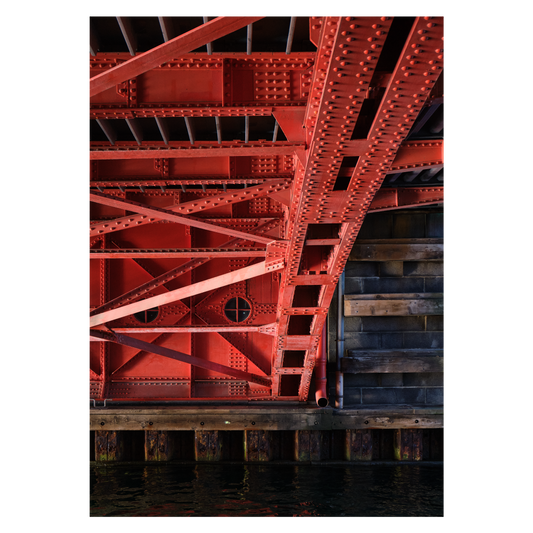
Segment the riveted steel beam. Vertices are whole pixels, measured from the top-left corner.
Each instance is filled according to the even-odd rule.
[[[391,23],[390,17],[370,18],[345,17],[333,18],[320,20],[320,36],[310,96],[305,118],[308,152],[306,163],[297,167],[293,196],[297,201],[292,205],[287,230],[288,243],[287,266],[281,278],[278,316],[280,338],[286,336],[289,323],[283,319],[284,310],[290,307],[294,291],[290,281],[299,274],[308,225],[324,222],[340,222],[339,243],[331,246],[326,274],[333,276],[333,283],[321,291],[321,305],[329,306],[338,277],[342,271],[358,231],[375,195],[392,163],[400,145],[407,134],[440,72],[442,19],[416,19],[396,67],[391,77],[370,132],[369,138],[360,142],[359,157],[353,172],[346,183],[338,183],[339,172],[345,155],[344,148],[351,143],[351,136]],[[316,350],[308,347],[298,394],[301,400],[307,397]],[[319,334],[324,323],[323,315],[316,315],[309,326],[311,336]],[[273,353],[274,371],[281,365],[279,347]]]
[[[141,74],[170,60],[224,36],[252,23],[263,17],[219,17],[146,52],[138,55],[126,62],[91,78],[90,85],[90,95],[93,96],[105,90]]]
[[[189,285],[164,294],[145,299],[141,301],[120,307],[120,308],[107,311],[91,317],[90,322],[91,327],[95,326],[142,311],[147,310],[152,308],[216,289],[279,270],[284,268],[283,263],[268,263],[268,260],[260,263],[242,268],[229,273],[218,276]]]
[[[97,142],[91,142],[90,160],[146,159],[165,158],[190,158],[205,157],[236,156],[240,157],[247,156],[291,155],[297,150],[305,149],[305,144],[285,141],[279,141],[274,143],[265,141],[255,141],[247,143],[240,141],[207,142],[203,141],[193,145],[189,142],[177,141],[170,141],[167,146],[163,141],[145,141],[141,147],[136,142],[122,141],[117,141],[110,147],[107,143]]]
[[[209,107],[262,108],[272,106],[304,106],[310,81],[310,73],[315,57],[313,53],[279,54],[263,53],[248,55],[235,54],[223,55],[192,54],[172,60],[143,74],[136,78],[117,85],[119,92],[126,100],[118,99],[113,91],[109,90],[91,99],[91,118],[135,118],[159,116],[177,116],[181,108],[196,108],[205,115],[196,116],[209,116]],[[90,74],[95,77],[123,64],[131,58],[125,54],[100,53],[90,61]],[[203,93],[199,102],[196,90],[191,90],[193,86]],[[136,79],[139,83],[139,91],[134,90],[138,87],[129,85]]]
[[[214,232],[241,238],[255,242],[260,242],[267,244],[276,239],[251,234],[233,229],[223,227],[196,219],[179,215],[169,210],[142,204],[129,200],[125,200],[104,194],[99,192],[94,191],[90,193],[90,200],[94,202],[109,206],[136,212],[152,218],[152,222],[158,219],[165,220]],[[105,233],[102,229],[99,233]]]
[[[198,333],[263,333],[267,335],[272,335],[271,331],[275,324],[269,324],[265,325],[238,326],[216,325],[199,325],[191,326],[187,325],[181,326],[162,326],[130,327],[124,327],[112,328],[115,333],[132,333],[139,334],[162,333],[175,333],[179,334]],[[95,374],[95,379],[100,379]]]
[[[228,191],[228,192],[210,197],[194,200],[177,205],[165,207],[165,211],[179,214],[188,215],[239,202],[269,195],[288,189],[290,186],[290,180],[281,180],[271,181],[245,189]],[[145,214],[139,214],[106,221],[98,224],[91,225],[91,236],[95,236],[119,230],[133,227],[152,222],[161,218],[153,218],[149,215]],[[94,200],[98,202],[102,195],[95,195]],[[136,209],[128,209],[132,212]],[[124,207],[125,203],[120,205]]]
[[[135,299],[176,278],[210,261],[209,257],[200,259],[194,259],[178,266],[160,275],[114,299],[105,303],[92,311],[89,316],[93,316],[108,310],[130,302]],[[277,220],[270,220],[259,225],[255,230],[257,233],[265,233],[277,225]],[[234,246],[246,242],[241,239],[232,239],[222,244],[219,248]]]
[[[90,250],[90,259],[122,259],[151,258],[155,259],[172,258],[181,258],[185,257],[194,258],[207,258],[211,259],[220,258],[231,258],[266,257],[266,249],[250,248],[228,249],[213,248],[211,249],[190,249],[142,249],[96,249]]]
[[[369,213],[394,210],[412,207],[417,207],[444,202],[444,187],[438,186],[436,187],[423,187],[417,188],[413,187],[393,188],[380,189],[376,194],[368,210]]]

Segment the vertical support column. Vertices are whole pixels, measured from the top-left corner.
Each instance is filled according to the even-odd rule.
[[[295,451],[295,461],[320,461],[322,458],[322,432],[319,430],[295,430],[295,437],[294,447]]]
[[[346,435],[345,458],[348,461],[368,461],[372,460],[373,452],[373,447],[372,430],[368,429],[353,429],[351,430],[346,430]]]
[[[168,461],[172,459],[174,454],[174,448],[173,441],[170,436],[168,431],[147,430],[145,433],[145,461]]]
[[[121,461],[124,457],[124,439],[121,431],[107,431],[97,430],[95,433],[95,461]]]
[[[244,461],[270,461],[273,455],[272,436],[271,432],[267,430],[244,430]]]
[[[343,398],[344,384],[341,361],[344,355],[344,300],[345,278],[345,271],[343,270],[338,282],[337,296],[338,300],[337,311],[337,343],[336,366],[336,398],[335,407],[341,409],[343,408]]]
[[[402,461],[418,461],[422,460],[423,452],[423,447],[422,430],[418,429],[396,429],[394,435],[394,454],[395,460]]]
[[[195,431],[195,460],[199,462],[220,461],[222,456],[222,445],[220,432],[217,430],[209,431],[203,430]]]

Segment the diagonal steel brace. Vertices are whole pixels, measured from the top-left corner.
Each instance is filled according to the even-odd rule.
[[[121,64],[92,78],[90,82],[90,96],[93,96],[120,83],[140,75],[177,57],[244,27],[264,17],[217,17],[217,18],[164,43]]]
[[[277,262],[270,265],[265,261],[249,266],[184,287],[175,290],[164,294],[148,298],[141,301],[123,306],[117,309],[110,310],[91,317],[90,322],[90,326],[95,326],[142,311],[155,307],[166,304],[228,285],[263,275],[284,268],[283,263]]]
[[[89,335],[94,338],[114,342],[122,345],[140,349],[159,355],[223,374],[253,382],[269,387],[271,382],[268,378],[236,369],[210,361],[193,356],[171,349],[156,345],[131,337],[113,332],[108,332],[96,330],[91,330]]]
[[[268,244],[277,239],[267,237],[259,236],[236,230],[230,228],[226,228],[202,221],[197,219],[179,215],[170,210],[143,204],[129,200],[119,199],[106,194],[92,191],[90,194],[90,200],[100,204],[136,212],[140,213],[148,217],[152,217],[178,223],[205,230],[241,238],[255,242],[259,242]]]

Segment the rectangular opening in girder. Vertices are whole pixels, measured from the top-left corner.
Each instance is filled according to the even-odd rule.
[[[322,223],[320,224],[309,224],[307,230],[306,236],[306,240],[319,239],[338,238],[341,225],[337,223]]]
[[[355,167],[359,159],[359,156],[345,156],[343,160],[332,191],[343,191],[348,189]]]
[[[283,368],[293,368],[302,367],[304,363],[305,355],[305,351],[301,350],[300,351],[290,350],[285,350],[283,353]]]
[[[319,307],[319,299],[321,287],[320,285],[301,285],[295,287],[295,290],[293,300],[292,307]]]
[[[311,326],[314,316],[312,315],[293,315],[289,318],[289,322],[287,334],[290,335],[310,335],[311,330]]]
[[[379,99],[365,99],[361,107],[352,135],[351,140],[366,139],[369,137],[371,127],[375,117],[380,101]]]
[[[282,375],[280,378],[280,396],[298,396],[298,392],[300,383],[301,376],[299,375]]]

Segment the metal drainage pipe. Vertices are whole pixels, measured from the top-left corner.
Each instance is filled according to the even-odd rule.
[[[326,371],[327,355],[326,343],[327,329],[325,322],[323,329],[320,342],[318,347],[317,362],[316,360],[315,386],[316,390],[315,397],[316,402],[319,407],[325,407],[328,405],[327,390],[327,373]]]
[[[336,370],[336,408],[343,409],[343,374],[341,370],[341,363],[344,353],[344,300],[345,278],[345,272],[343,271],[339,279],[338,285],[337,326],[337,347]]]

